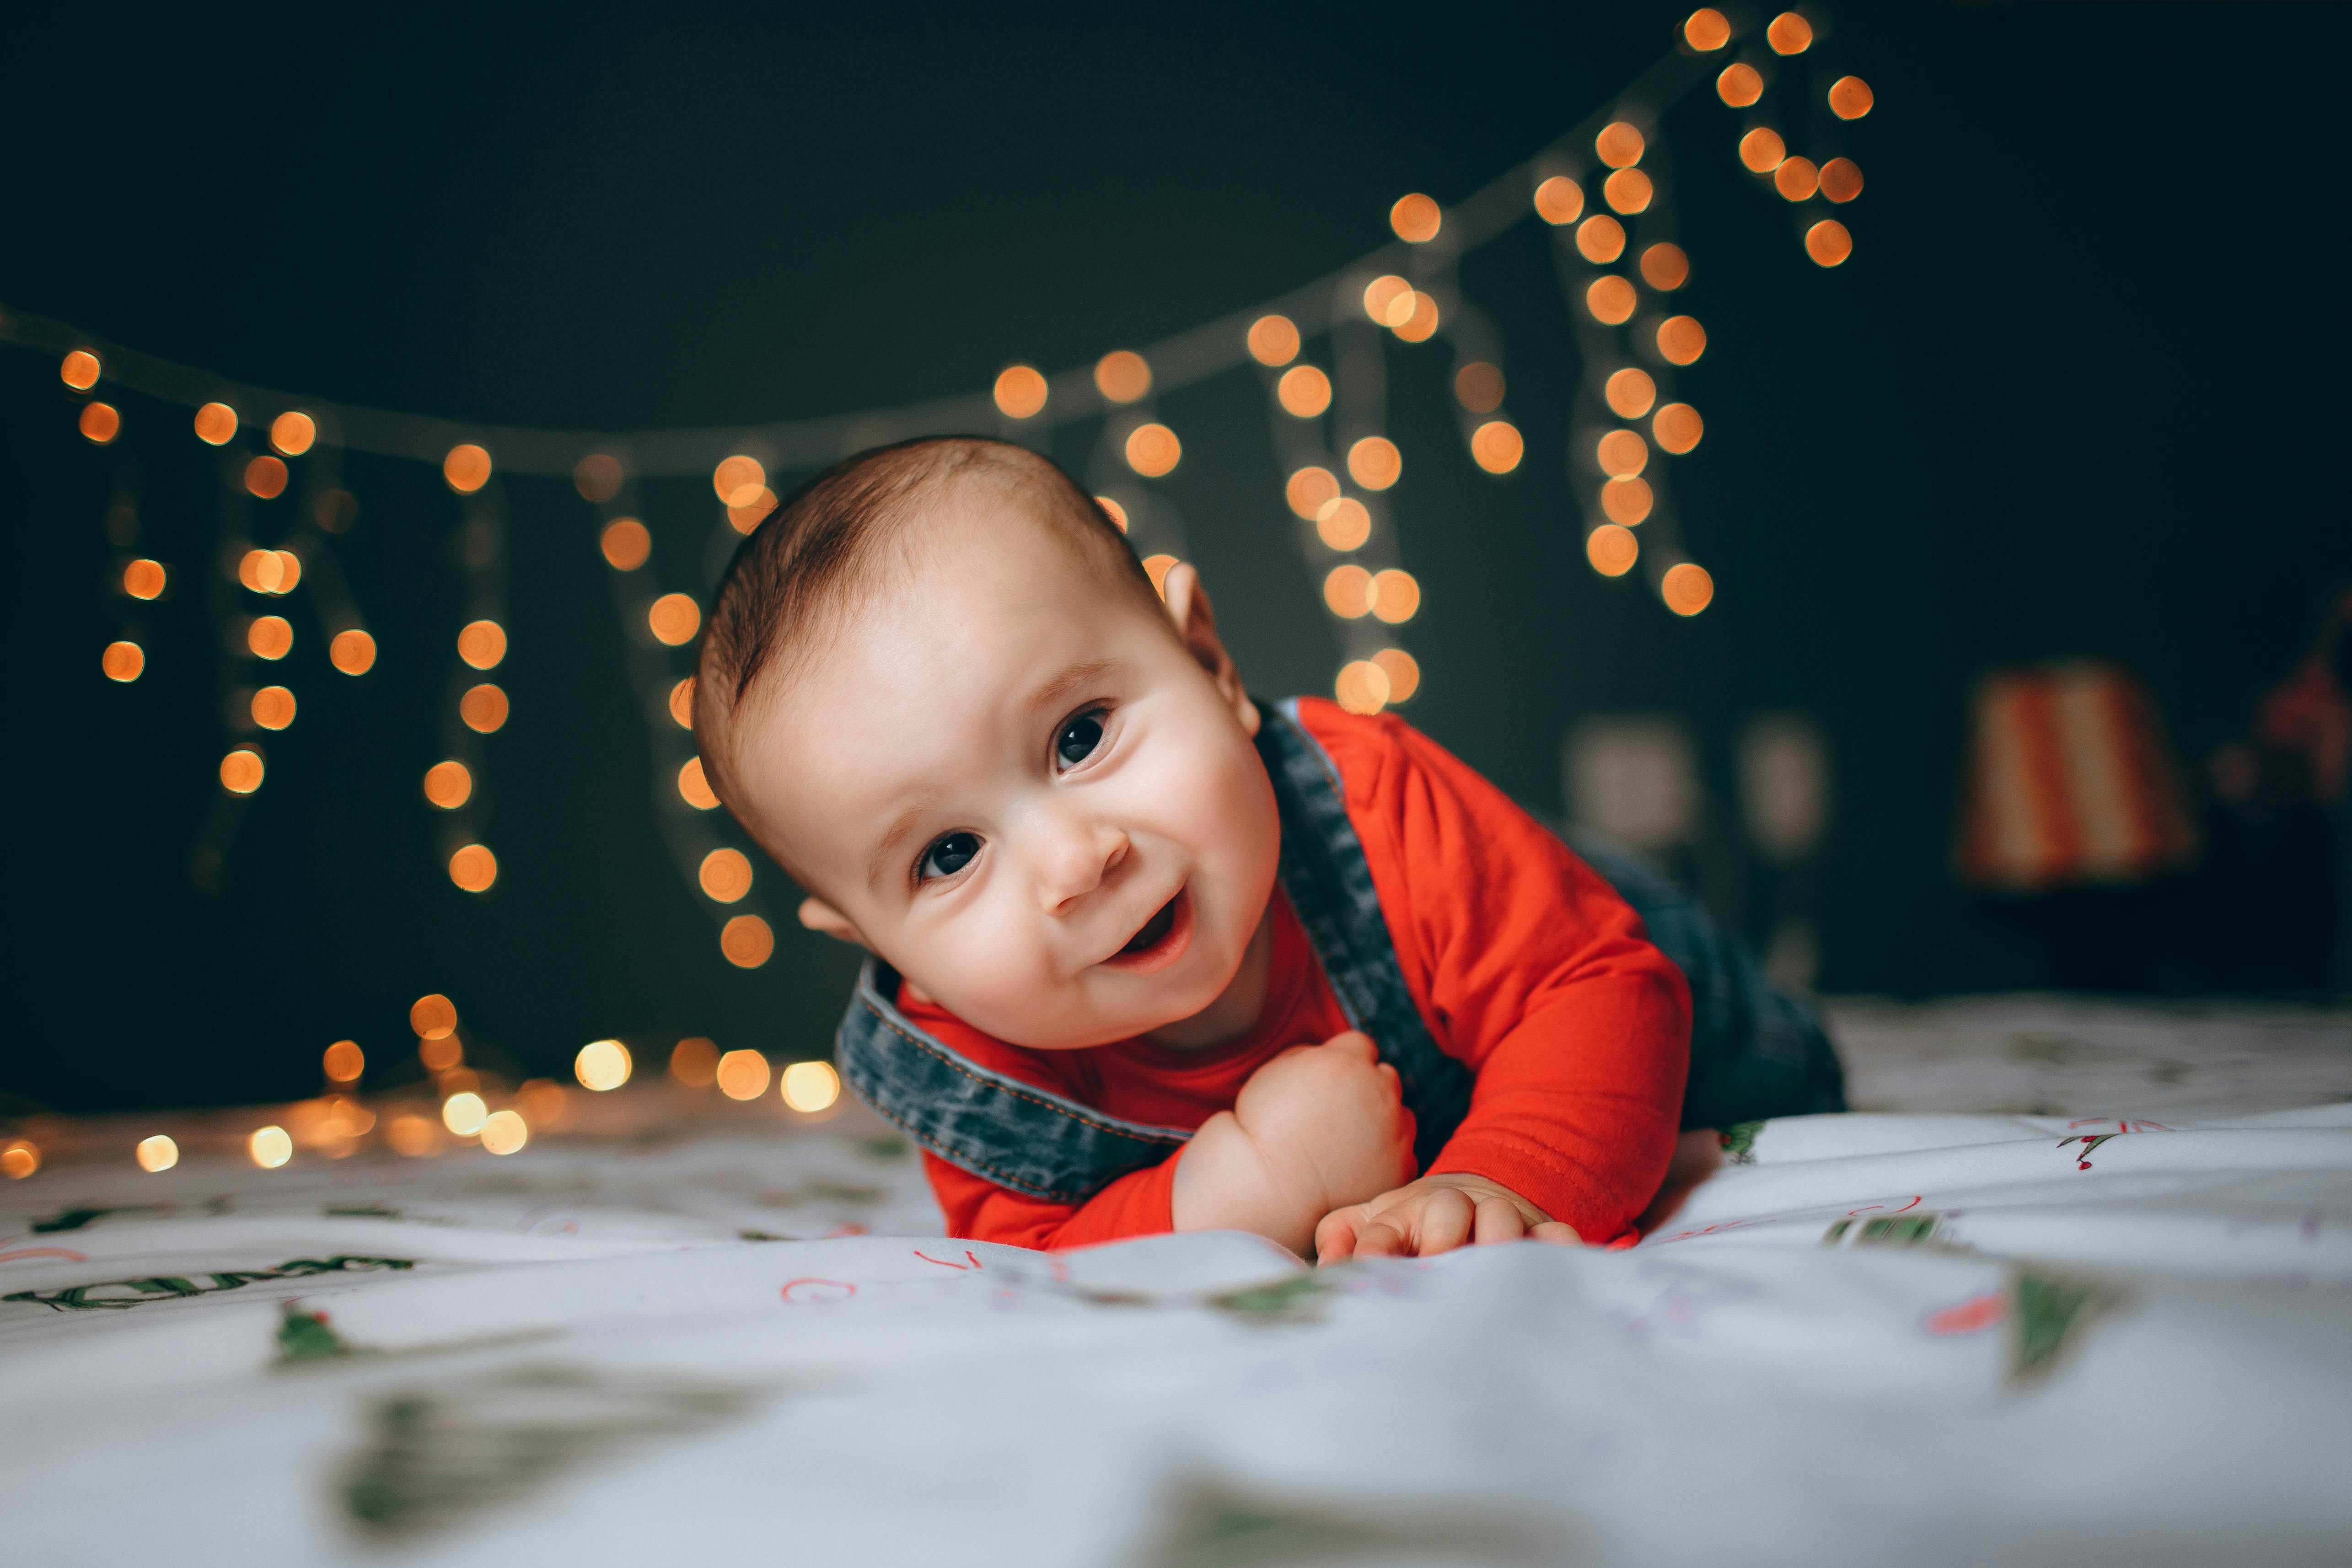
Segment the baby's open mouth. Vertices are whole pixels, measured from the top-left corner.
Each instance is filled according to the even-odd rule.
[[[1189,949],[1193,925],[1192,907],[1188,889],[1181,887],[1175,896],[1156,910],[1139,931],[1105,962],[1108,965],[1130,974],[1152,973],[1176,962]]]
[[[1171,897],[1120,950],[1120,956],[1131,956],[1146,951],[1165,938],[1174,925],[1177,900]]]

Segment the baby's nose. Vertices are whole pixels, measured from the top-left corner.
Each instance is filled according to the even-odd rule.
[[[1039,895],[1047,913],[1061,914],[1110,880],[1131,853],[1131,843],[1124,831],[1110,824],[1082,822],[1058,826],[1040,857]]]

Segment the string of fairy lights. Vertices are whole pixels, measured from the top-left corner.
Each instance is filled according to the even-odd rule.
[[[1676,29],[1674,47],[1605,106],[1549,147],[1450,207],[1422,192],[1398,197],[1387,216],[1394,238],[1358,262],[1255,308],[1056,374],[1010,363],[985,393],[887,410],[750,426],[612,434],[473,426],[273,393],[142,355],[36,314],[0,311],[0,340],[57,354],[83,437],[110,454],[104,529],[116,555],[115,634],[99,661],[110,680],[136,682],[149,666],[148,609],[184,573],[139,552],[140,474],[124,415],[101,383],[194,408],[193,433],[219,454],[222,558],[203,578],[219,647],[217,680],[232,739],[190,865],[199,887],[216,888],[244,812],[268,775],[268,739],[294,723],[300,700],[269,674],[302,634],[323,639],[332,668],[355,679],[374,670],[378,653],[334,548],[360,513],[341,476],[346,451],[434,463],[457,503],[457,561],[465,576],[467,620],[455,641],[436,760],[420,780],[423,799],[440,818],[440,858],[453,887],[483,897],[497,886],[488,745],[508,721],[505,476],[566,476],[592,510],[655,761],[656,822],[683,879],[709,909],[727,962],[756,970],[776,947],[751,863],[705,780],[689,738],[701,588],[775,506],[786,480],[879,442],[988,428],[1033,446],[1081,421],[1100,424],[1084,479],[1159,584],[1185,550],[1183,520],[1163,483],[1188,457],[1184,439],[1159,409],[1160,395],[1248,366],[1263,392],[1295,543],[1339,632],[1336,700],[1360,714],[1412,700],[1423,679],[1402,631],[1421,610],[1421,583],[1404,567],[1393,495],[1408,457],[1388,432],[1388,341],[1446,349],[1460,437],[1475,467],[1499,480],[1523,466],[1528,443],[1510,411],[1504,335],[1459,286],[1460,259],[1532,217],[1546,227],[1583,365],[1566,456],[1589,565],[1603,578],[1642,573],[1668,611],[1696,617],[1714,601],[1716,582],[1685,547],[1665,460],[1690,457],[1707,426],[1675,381],[1709,351],[1709,331],[1685,306],[1699,267],[1680,242],[1671,160],[1655,130],[1664,112],[1703,82],[1738,120],[1730,151],[1759,189],[1788,206],[1802,253],[1824,269],[1843,265],[1855,245],[1840,212],[1864,190],[1843,132],[1874,105],[1867,84],[1836,68],[1827,11],[1807,5],[1753,26],[1714,6],[1694,11]],[[707,474],[715,498],[699,560],[657,550],[642,481]],[[599,1041],[574,1066],[583,1086],[626,1080],[626,1048]],[[726,1086],[722,1055],[689,1040],[673,1052],[673,1076]],[[331,1082],[356,1084],[358,1047],[341,1041],[328,1053]],[[457,1135],[521,1143],[486,1118]],[[589,1058],[605,1044],[623,1053],[619,1073]]]

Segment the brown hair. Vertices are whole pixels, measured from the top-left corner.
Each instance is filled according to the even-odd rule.
[[[732,773],[734,713],[761,672],[804,656],[831,617],[874,580],[897,526],[911,518],[923,501],[964,480],[990,483],[1040,503],[1032,510],[1077,546],[1089,561],[1141,592],[1156,608],[1158,596],[1127,540],[1092,497],[1052,460],[1018,445],[979,437],[924,437],[856,454],[804,482],[740,546],[719,583],[702,637],[693,700],[693,731],[709,785],[757,837],[760,828],[746,817]]]

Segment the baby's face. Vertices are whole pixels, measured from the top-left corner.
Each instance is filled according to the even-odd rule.
[[[737,775],[748,806],[870,949],[960,1017],[999,1038],[1036,1049],[1082,1048],[1142,1034],[1202,1013],[1233,983],[1270,898],[1280,836],[1271,788],[1249,736],[1255,718],[1235,679],[1214,680],[1199,658],[1204,632],[1185,643],[1142,596],[1115,588],[1045,525],[1015,516],[1022,500],[975,489],[925,524],[916,558],[777,689],[756,684],[741,711]]]

